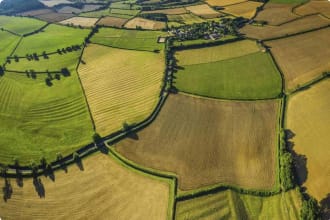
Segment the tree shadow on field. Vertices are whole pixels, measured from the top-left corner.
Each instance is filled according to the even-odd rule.
[[[43,184],[40,178],[36,177],[34,177],[33,180],[33,184],[35,188],[35,189],[38,194],[40,198],[44,198],[45,196],[45,189]]]
[[[100,152],[104,154],[108,154],[109,152],[109,150],[104,143],[100,143],[96,144],[96,145]]]
[[[294,147],[295,145],[293,141],[292,140],[293,137],[295,137],[295,133],[288,129],[284,131],[286,132],[285,133],[286,143],[287,149],[292,155],[294,163],[294,168],[296,180],[298,185],[303,185],[306,181],[308,176],[307,163],[307,158],[305,155],[299,154],[296,151],[295,153]]]
[[[16,182],[17,186],[22,187],[23,187],[24,183],[23,182],[23,177],[22,172],[18,169],[16,169]]]
[[[133,140],[139,140],[139,137],[137,133],[132,131],[130,131],[127,135],[127,137]]]
[[[10,199],[13,192],[13,191],[10,181],[6,178],[5,177],[5,181],[3,189],[2,188],[3,194],[3,198],[5,202],[9,201],[7,200]]]
[[[84,171],[84,167],[82,161],[82,159],[80,158],[76,158],[78,159],[75,159],[76,164],[81,171]]]
[[[330,218],[330,193],[328,193],[326,197],[320,201],[321,211],[322,214],[321,215],[323,220],[329,220]]]

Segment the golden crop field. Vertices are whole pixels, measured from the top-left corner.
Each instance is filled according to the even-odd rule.
[[[248,1],[237,4],[231,5],[225,7],[224,12],[237,16],[239,16],[244,17],[249,19],[253,17],[257,11],[255,10],[263,4],[260,2]]]
[[[106,26],[115,27],[121,28],[128,20],[129,19],[122,18],[112,17],[106,16],[108,17],[104,17],[100,19],[97,23],[98,25],[102,25]]]
[[[165,28],[165,22],[151,20],[138,17],[137,17],[128,21],[125,25],[126,28],[132,29],[136,29],[137,27],[141,27],[142,29],[153,30],[159,30]]]
[[[321,30],[278,40],[265,42],[270,48],[274,56],[274,57],[283,73],[285,78],[286,90],[292,90],[297,88],[297,86],[308,82],[321,75],[325,71],[330,70],[330,50],[324,48],[330,48],[329,34],[330,36],[330,28],[326,28]]]
[[[248,37],[252,38],[265,40],[268,39],[284,36],[298,33],[308,31],[319,28],[328,26],[330,23],[330,19],[327,19],[322,16],[318,15],[310,15],[284,24],[279,26],[260,26],[247,25],[243,27],[240,31]]]
[[[151,125],[136,134],[138,138],[132,139],[126,139],[116,144],[117,151],[124,156],[137,163],[159,170],[172,172],[178,175],[178,187],[182,190],[190,190],[219,183],[233,184],[241,187],[259,189],[271,189],[275,184],[277,136],[276,132],[278,121],[279,100],[274,100],[250,102],[238,101],[224,101],[194,97],[181,94],[169,96],[159,115]]]
[[[307,15],[311,14],[320,13],[329,18],[330,20],[330,6],[329,1],[325,0],[320,0],[322,1],[311,1],[296,8],[295,8],[294,12],[300,15]]]
[[[200,4],[202,5],[197,5],[186,7],[186,11],[187,10],[196,15],[200,16],[204,18],[212,18],[219,17],[220,15],[220,13],[216,11],[206,4]]]
[[[285,22],[288,22],[293,20],[297,18],[299,18],[299,16],[291,12],[294,5],[289,4],[285,4],[267,3],[264,7],[262,11],[258,12],[257,16],[256,16],[255,20],[260,21],[265,21],[270,25],[279,25]]]
[[[162,52],[158,53],[140,51],[126,50],[114,48],[91,44],[85,50],[82,59],[85,63],[80,65],[78,70],[87,98],[96,127],[96,130],[100,135],[104,136],[123,128],[123,123],[133,124],[141,121],[150,115],[157,103],[164,73],[165,66],[164,58]]]
[[[119,220],[134,219],[148,219],[152,220],[156,219],[163,220],[167,219],[167,213],[169,205],[169,183],[160,179],[156,179],[127,167],[113,158],[112,156],[102,154],[98,154],[89,157],[83,160],[83,172],[76,165],[70,166],[67,174],[63,171],[55,172],[55,179],[53,182],[50,178],[40,177],[44,190],[44,197],[40,199],[37,193],[32,179],[24,179],[23,187],[18,187],[14,179],[10,180],[13,192],[11,199],[6,202],[2,199],[0,201],[0,208],[1,218],[10,220],[19,219],[115,219]],[[4,180],[0,179],[2,183]]]
[[[208,0],[206,1],[209,5],[214,6],[224,6],[236,4],[243,2],[245,2],[248,0]]]
[[[329,182],[330,176],[330,138],[329,133],[330,117],[329,113],[330,105],[330,80],[328,79],[314,85],[309,89],[291,96],[288,103],[288,108],[286,120],[287,122],[287,129],[290,129],[295,135],[292,140],[294,144],[293,149],[297,154],[306,156],[307,160],[307,179],[304,185],[309,193],[320,201],[320,200],[325,198],[330,191],[330,186]],[[302,170],[298,170],[298,177],[303,178],[306,171]]]
[[[68,19],[67,19],[60,22],[58,23],[65,24],[71,24],[75,26],[90,27],[94,26],[98,19],[99,18],[95,18],[79,17],[73,17]]]
[[[207,63],[219,61],[242,56],[260,51],[260,49],[255,41],[249,40],[244,40],[217,46],[209,47],[198,49],[193,49],[178,51],[175,54],[177,59],[177,63],[179,66],[183,65],[187,65]]]

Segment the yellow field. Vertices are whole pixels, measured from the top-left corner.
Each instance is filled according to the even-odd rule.
[[[329,182],[330,178],[330,138],[329,134],[330,116],[329,112],[330,106],[330,80],[328,79],[313,86],[309,89],[292,96],[289,100],[287,116],[287,128],[291,130],[295,135],[292,140],[294,144],[293,150],[299,154],[307,156],[307,180],[305,184],[309,193],[320,201],[321,199],[325,198],[330,191],[330,186]]]
[[[65,24],[71,24],[75,26],[79,26],[79,25],[83,27],[90,27],[94,26],[98,19],[99,18],[95,18],[79,17],[72,17],[74,18],[70,18],[60,22],[58,23]]]
[[[283,73],[285,78],[286,89],[290,91],[294,89],[299,85],[306,83],[321,75],[325,71],[330,71],[330,50],[324,48],[330,48],[330,43],[329,38],[330,32],[330,28],[317,31],[307,33],[302,35],[266,42],[267,45],[270,46],[275,59]]]
[[[221,16],[219,15],[221,14],[210,7],[206,4],[200,4],[202,5],[198,5],[186,7],[186,11],[187,10],[196,15],[200,16],[204,18],[213,18]]]
[[[260,7],[263,3],[251,1],[246,1],[248,2],[243,2],[238,4],[226,6],[224,10],[224,12],[231,14],[235,16],[239,16],[244,17],[249,19],[253,17],[255,15],[257,7]]]
[[[285,4],[267,3],[264,7],[262,11],[258,12],[257,16],[256,16],[255,20],[260,21],[265,21],[270,25],[279,25],[285,22],[288,22],[297,18],[299,18],[299,16],[291,12],[294,5],[290,4]]]
[[[96,127],[97,132],[104,136],[123,128],[124,121],[129,124],[136,123],[141,121],[150,115],[158,101],[159,94],[164,71],[164,58],[162,52],[158,53],[139,51],[118,49],[91,44],[85,49],[82,60],[87,64],[81,64],[78,71],[82,82]]]
[[[327,19],[322,16],[318,15],[310,15],[312,16],[307,16],[281,25],[279,26],[262,26],[246,25],[239,31],[249,37],[257,39],[261,39],[264,40],[298,33],[311,30],[318,28],[325,27],[329,25],[330,25],[330,19]]]
[[[131,19],[125,25],[126,28],[135,29],[138,27],[141,27],[142,29],[153,30],[159,30],[165,28],[165,22],[156,21],[142,18],[138,17]]]
[[[209,5],[214,6],[225,6],[239,3],[248,1],[246,0],[208,0],[206,1]]]
[[[279,105],[277,100],[251,102],[235,101],[224,101],[194,97],[180,94],[176,94],[168,97],[160,113],[152,124],[138,133],[136,139],[128,138],[120,142],[115,146],[119,153],[131,160],[142,165],[156,169],[176,173],[179,180],[178,185],[181,190],[190,190],[219,183],[232,184],[247,188],[268,189],[272,188],[275,183],[276,161],[276,129]]]
[[[296,13],[300,15],[307,15],[311,14],[320,13],[329,18],[330,18],[330,4],[328,0],[322,0],[320,1],[310,1],[307,3],[301,6],[297,7],[294,11]]]
[[[242,56],[260,51],[260,49],[257,45],[255,41],[247,40],[239,41],[218,46],[202,48],[203,49],[194,49],[178,51],[175,54],[178,61],[177,64],[181,66],[183,65],[187,65],[207,63],[219,61]]]
[[[39,198],[34,186],[32,179],[26,179],[22,188],[17,186],[15,180],[11,179],[11,184],[13,188],[13,193],[12,198],[5,203],[3,199],[0,200],[0,208],[1,218],[8,220],[13,219],[102,219],[114,219],[118,220],[137,219],[167,219],[167,214],[169,198],[169,184],[159,179],[154,179],[144,174],[130,170],[110,156],[102,154],[97,154],[83,160],[84,171],[79,170],[77,166],[70,166],[67,174],[62,171],[55,172],[55,182],[51,181],[49,178],[41,177],[41,181],[45,190],[45,198]]]

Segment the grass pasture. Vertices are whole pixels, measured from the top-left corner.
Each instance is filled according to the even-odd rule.
[[[6,72],[0,79],[0,88],[1,92],[0,101],[1,105],[0,112],[0,157],[2,163],[12,163],[14,157],[18,158],[21,164],[29,164],[31,159],[37,162],[43,156],[49,161],[53,161],[56,157],[56,153],[60,152],[64,155],[68,154],[81,147],[92,142],[93,129],[90,117],[88,111],[76,73],[72,70],[75,64],[71,64],[71,77],[62,77],[59,81],[55,80],[50,88],[45,82],[46,74],[37,74],[36,79],[28,78],[25,74],[11,73]]]
[[[68,0],[40,0],[40,2],[44,4],[44,5],[48,7],[52,7],[60,4],[73,4],[73,2]]]
[[[206,1],[209,5],[214,6],[224,6],[236,4],[248,1],[246,0],[208,0]]]
[[[104,136],[123,128],[123,123],[131,124],[140,122],[149,116],[157,104],[164,71],[164,59],[162,54],[142,51],[136,51],[119,49],[96,45],[90,45],[84,50],[83,61],[87,64],[79,66],[79,74],[82,81],[94,120],[97,132]]]
[[[53,23],[55,22],[59,22],[63,20],[65,20],[75,16],[74,14],[60,13],[55,12],[52,12],[48,13],[40,14],[33,16],[39,19],[43,20],[47,22]]]
[[[8,55],[9,57],[11,53],[14,49],[19,41],[20,38],[17,36],[10,33],[6,31],[1,31],[0,29],[0,40],[1,38],[0,45],[0,65],[4,64]]]
[[[36,19],[23,17],[7,16],[0,16],[0,27],[20,35],[27,34],[39,29],[47,23],[44,22]]]
[[[286,91],[290,91],[296,89],[298,86],[308,82],[322,75],[323,71],[330,71],[330,62],[329,58],[330,54],[330,50],[324,48],[330,48],[329,34],[330,36],[330,28],[320,30],[311,32],[305,34],[267,42],[266,43],[270,48],[278,64],[284,75],[286,87]]]
[[[175,75],[176,77],[174,85],[180,91],[210,97],[232,99],[260,99],[277,97],[281,92],[281,77],[269,54],[260,51],[255,42],[246,40],[220,46],[182,51],[178,51],[177,62],[180,67]]]
[[[80,17],[73,17],[71,18],[70,18],[66,20],[60,22],[60,23],[65,25],[67,24],[71,24],[75,26],[87,27],[91,27],[95,25],[95,24],[98,20],[98,18],[94,18]]]
[[[207,20],[203,19],[202,18],[195,15],[188,13],[190,14],[169,15],[167,15],[168,21],[168,25],[169,27],[174,26],[178,26],[186,24],[201,23],[206,21]]]
[[[179,7],[181,8],[177,8],[163,9],[159,10],[145,11],[141,12],[141,14],[148,14],[159,13],[168,15],[172,15],[185,14],[187,13],[186,9],[183,7]]]
[[[292,12],[293,5],[287,4],[281,4],[267,3],[264,7],[262,11],[258,12],[257,16],[256,16],[255,20],[260,21],[265,21],[270,25],[279,25],[285,22],[289,22],[300,17],[293,13]]]
[[[287,129],[289,129],[296,135],[291,139],[294,144],[293,149],[297,154],[305,155],[307,159],[307,180],[306,177],[306,171],[298,169],[297,173],[301,183],[305,181],[304,185],[310,194],[320,201],[326,197],[330,191],[329,178],[330,180],[330,164],[329,160],[330,156],[330,144],[329,131],[330,117],[329,113],[330,105],[330,99],[329,95],[330,87],[330,80],[328,79],[314,85],[309,89],[294,95],[289,98],[286,125]]]
[[[90,30],[86,29],[82,29],[70,27],[59,25],[51,24],[41,32],[37,34],[26,37],[23,39],[17,49],[16,49],[14,54],[20,56],[24,56],[28,53],[34,53],[41,54],[44,50],[48,53],[52,52],[56,52],[57,49],[65,48],[69,46],[76,45],[81,45],[84,41],[85,37],[88,35]]]
[[[13,193],[12,198],[5,202],[1,198],[0,206],[1,217],[7,219],[21,219],[22,216],[29,217],[33,216],[33,219],[115,219],[119,220],[134,219],[147,219],[162,220],[168,219],[169,199],[170,194],[169,183],[167,180],[148,175],[132,169],[119,162],[111,156],[101,154],[97,154],[89,157],[83,160],[83,172],[75,165],[68,167],[68,174],[61,171],[55,172],[55,180],[54,182],[48,178],[42,177],[40,178],[45,190],[45,198],[39,198],[34,186],[32,179],[24,179],[24,187],[18,187],[13,179],[11,182],[13,189]],[[4,179],[0,179],[2,184]],[[17,207],[20,207],[18,212]]]
[[[166,27],[166,26],[165,22],[151,20],[138,17],[137,17],[128,21],[125,25],[126,28],[132,29],[136,29],[137,27],[141,27],[142,29],[151,30],[160,30]]]
[[[112,2],[110,6],[112,8],[120,9],[129,10],[136,10],[140,9],[140,6],[134,4],[130,4],[130,2],[128,1],[124,2],[126,1],[114,1],[116,2]]]
[[[292,190],[282,194],[268,197],[260,197],[248,195],[242,195],[230,190],[220,192],[184,201],[178,202],[176,206],[176,220],[193,219],[267,219],[282,219],[299,220],[299,212],[301,205],[299,192]]]
[[[276,38],[312,30],[328,26],[330,23],[330,19],[327,19],[322,16],[318,15],[311,15],[278,26],[261,26],[247,25],[240,29],[240,32],[251,38],[264,40]]]
[[[110,27],[117,27],[119,28],[123,26],[128,20],[128,19],[114,17],[110,17],[109,16],[105,17],[101,19],[97,22],[98,25],[102,25]]]
[[[157,31],[146,31],[130,30],[110,28],[101,28],[98,33],[93,36],[91,40],[94,43],[120,48],[126,49],[139,50],[144,50],[148,51],[161,50],[165,47],[163,46],[165,45],[157,43],[158,37],[162,36],[166,36],[166,33],[161,32]]]
[[[252,1],[247,1],[245,2],[244,2],[237,4],[225,6],[223,11],[226,13],[231,14],[238,17],[242,17],[250,19],[255,15],[257,8],[261,6],[264,3]]]
[[[71,13],[78,14],[83,12],[87,12],[96,10],[102,7],[102,5],[94,5],[90,4],[92,5],[84,5],[81,9],[69,6],[65,6],[57,10],[57,12],[62,13]]]
[[[110,8],[110,13],[113,14],[117,14],[124,15],[133,16],[137,15],[140,11],[141,10],[128,10],[124,9]]]
[[[294,12],[300,15],[307,15],[311,14],[320,13],[322,14],[330,19],[330,6],[329,1],[323,0],[325,1],[310,1],[296,8],[295,8]]]
[[[267,189],[274,187],[275,183],[276,164],[275,160],[276,142],[277,136],[276,132],[279,104],[279,100],[273,100],[253,102],[223,101],[207,99],[177,94],[169,96],[156,119],[150,126],[135,134],[136,138],[126,138],[115,145],[116,150],[128,159],[144,166],[159,170],[172,172],[178,175],[178,186],[180,190],[191,190],[219,183],[232,184],[246,188]]]
[[[18,15],[23,16],[30,16],[35,17],[33,16],[44,14],[51,13],[55,12],[53,10],[46,8],[48,9],[39,9],[23,12],[18,14]]]
[[[216,11],[206,4],[200,4],[202,5],[198,5],[190,6],[186,7],[186,11],[187,10],[194,14],[198,16],[200,16],[204,18],[215,18],[220,16],[220,13]]]

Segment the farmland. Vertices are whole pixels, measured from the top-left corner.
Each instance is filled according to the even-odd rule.
[[[117,27],[119,28],[123,26],[128,20],[128,19],[113,17],[108,17],[108,16],[103,18],[98,22],[97,23],[98,25],[102,25],[112,27]]]
[[[97,18],[93,18],[79,17],[74,17],[70,18],[66,20],[59,22],[62,24],[71,24],[75,26],[90,27],[94,26],[95,24],[98,20]]]
[[[55,6],[59,4],[73,4],[73,2],[71,2],[68,0],[40,0],[40,2],[49,7],[51,7]]]
[[[9,56],[19,41],[19,37],[12,34],[6,31],[0,31],[0,40],[1,38],[0,45],[0,65],[2,65],[5,61],[7,57],[8,56]]]
[[[265,21],[270,25],[279,25],[283,23],[291,21],[300,17],[293,13],[292,12],[293,5],[287,4],[280,4],[268,3],[264,6],[263,10],[258,13],[255,19],[259,21]]]
[[[164,70],[164,62],[162,54],[149,52],[124,50],[96,45],[91,45],[86,48],[82,59],[86,64],[79,67],[79,73],[91,110],[92,115],[96,126],[96,130],[100,135],[105,136],[115,131],[122,129],[124,123],[130,124],[137,123],[141,121],[150,115],[158,101]],[[143,64],[142,60],[149,60]]]
[[[177,62],[179,66],[174,85],[180,91],[211,97],[237,99],[252,99],[277,97],[281,91],[281,79],[280,74],[277,70],[271,58],[267,53],[259,52],[259,48],[254,41],[242,41],[235,43],[227,44],[223,46],[211,47],[204,49],[198,49],[182,51],[178,52]],[[245,51],[241,49],[245,47]]]
[[[328,1],[309,1],[309,2],[296,8],[295,8],[294,12],[300,15],[307,15],[311,14],[320,13],[329,18],[330,18],[330,6]]]
[[[177,220],[188,219],[266,219],[270,218],[279,219],[299,219],[299,210],[301,205],[299,192],[293,190],[279,195],[267,197],[261,197],[239,194],[233,191],[227,190],[213,194],[196,198],[191,200],[181,201],[177,203],[176,218]]]
[[[59,171],[55,173],[56,180],[53,182],[50,178],[40,177],[42,183],[45,190],[45,197],[40,200],[34,186],[32,179],[26,179],[22,188],[18,187],[12,180],[13,194],[11,199],[6,203],[1,199],[0,206],[1,217],[8,219],[18,219],[24,216],[33,216],[33,219],[77,219],[92,218],[103,219],[107,218],[114,219],[149,219],[150,215],[154,220],[166,220],[168,214],[170,190],[168,181],[145,174],[129,168],[121,163],[111,156],[102,154],[98,154],[88,158],[83,161],[84,170],[82,171],[75,165],[69,167],[68,172]],[[17,207],[21,208],[17,212]]]
[[[24,56],[28,53],[36,53],[41,54],[44,50],[48,53],[52,52],[56,52],[57,49],[65,48],[69,46],[76,45],[81,45],[84,41],[85,37],[89,34],[89,30],[85,29],[72,28],[59,25],[51,24],[40,33],[26,37],[23,39],[17,49],[16,49],[14,54],[20,56]]]
[[[104,16],[108,16],[122,18],[131,18],[135,16],[139,11],[140,10],[133,10],[115,9],[110,8],[102,10],[88,12],[82,13],[81,12],[80,16],[89,17],[96,17],[98,18]]]
[[[159,30],[165,28],[165,22],[155,21],[147,19],[137,17],[137,18],[132,19],[128,21],[125,25],[126,28],[135,29],[138,27],[141,27],[142,29],[155,30]]]
[[[297,169],[298,177],[307,189],[310,194],[319,200],[324,199],[330,191],[329,181],[330,175],[330,166],[329,162],[330,152],[330,139],[328,134],[330,121],[329,111],[330,105],[329,91],[330,89],[330,79],[319,82],[319,83],[300,93],[290,96],[287,115],[287,129],[289,129],[295,134],[291,141],[294,143],[293,150],[299,155],[304,155],[307,159],[306,167],[307,171],[303,169]]]
[[[203,5],[198,5],[186,7],[186,11],[187,10],[196,15],[200,16],[204,18],[212,18],[219,17],[220,13],[216,11],[211,8],[206,4],[201,4]]]
[[[308,31],[328,26],[330,24],[330,20],[323,17],[319,15],[311,15],[278,26],[260,26],[247,25],[240,30],[242,33],[251,38],[260,39],[264,40],[269,39],[276,38]]]
[[[0,27],[20,35],[26,34],[34,31],[37,30],[46,24],[45,22],[30,18],[21,17],[5,16],[0,16]]]
[[[163,46],[165,45],[157,43],[158,37],[167,35],[163,32],[151,31],[145,31],[129,30],[109,28],[101,28],[97,34],[95,34],[91,40],[94,43],[125,49],[142,50],[150,51],[161,50],[165,47]]]
[[[330,28],[326,28],[318,31],[310,32],[305,34],[273,41],[270,41],[266,43],[270,48],[274,56],[274,57],[283,73],[285,78],[286,90],[290,91],[295,89],[301,85],[321,76],[324,71],[328,71],[330,68],[330,62],[328,58],[330,55],[330,50],[323,49],[330,47],[330,43],[328,37],[330,33]]]
[[[241,3],[227,6],[225,6],[224,12],[231,14],[235,16],[239,16],[247,18],[251,18],[255,15],[257,8],[261,6],[263,4],[259,2],[250,1],[246,1]]]
[[[168,21],[168,26],[179,26],[183,24],[187,24],[200,23],[205,22],[205,20],[195,15],[191,14],[181,14],[177,15],[167,15]]]
[[[245,0],[208,0],[206,1],[209,5],[214,6],[224,6],[236,4],[247,1]]]
[[[164,106],[154,122],[148,127],[136,134],[137,138],[123,140],[115,145],[117,151],[130,160],[148,167],[159,170],[172,172],[178,175],[178,187],[182,190],[189,190],[218,183],[231,184],[247,188],[262,189],[271,189],[275,184],[275,169],[276,131],[279,102],[275,100],[252,102],[231,102],[206,99],[177,94],[168,97]]]
[[[143,14],[147,14],[160,13],[168,15],[172,15],[185,14],[187,13],[186,9],[182,7],[183,8],[175,8],[167,9],[159,10],[145,11],[141,13]]]

